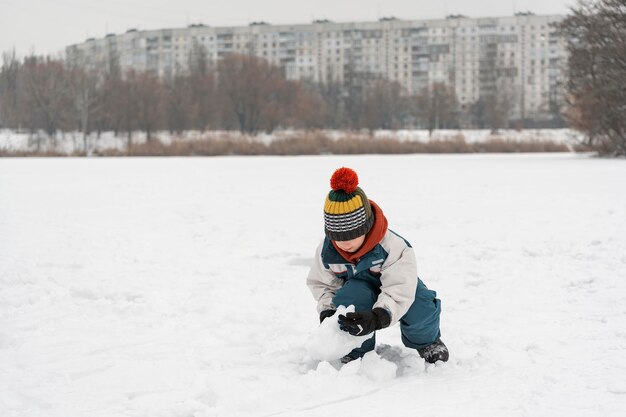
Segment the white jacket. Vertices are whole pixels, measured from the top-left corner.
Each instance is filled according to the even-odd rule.
[[[357,264],[352,264],[342,258],[334,248],[329,240],[325,239],[317,248],[313,265],[307,277],[307,284],[318,304],[318,312],[336,308],[332,301],[336,291],[342,287],[345,281],[354,278],[367,280],[371,282],[380,282],[381,291],[373,308],[378,307],[385,308],[391,315],[391,325],[397,323],[406,313],[414,301],[418,282],[416,262],[414,252],[410,244],[394,232],[387,230],[381,242],[373,249],[362,257]]]

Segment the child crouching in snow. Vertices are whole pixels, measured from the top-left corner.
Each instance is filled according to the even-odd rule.
[[[340,360],[344,363],[360,358],[375,347],[375,331],[382,329],[399,322],[404,345],[417,350],[420,356],[430,363],[448,360],[448,349],[441,340],[439,327],[441,304],[434,291],[428,289],[418,277],[414,251],[407,241],[387,228],[387,220],[379,206],[368,198],[358,184],[357,173],[348,168],[340,168],[334,172],[330,182],[332,189],[327,196],[324,208],[325,238],[317,249],[314,262],[307,279],[307,284],[318,303],[320,322],[334,314],[336,307],[355,305],[355,312],[338,316],[340,329],[356,336],[362,336],[372,333],[372,337]]]

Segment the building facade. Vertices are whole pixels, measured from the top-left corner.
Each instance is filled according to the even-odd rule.
[[[404,20],[384,18],[376,22],[336,23],[324,20],[309,24],[287,25],[270,25],[262,22],[240,27],[211,27],[195,24],[187,28],[140,31],[132,29],[123,34],[88,40],[65,48],[68,62],[102,67],[113,54],[117,57],[122,70],[152,71],[164,77],[187,69],[191,53],[202,49],[210,61],[215,62],[229,53],[249,54],[264,58],[281,68],[288,79],[297,80],[307,79],[319,83],[337,82],[345,84],[357,77],[365,80],[382,78],[399,82],[405,94],[414,94],[436,82],[442,82],[453,87],[462,108],[466,108],[483,96],[497,94],[511,105],[511,119],[544,119],[557,112],[563,100],[562,81],[567,58],[564,40],[556,35],[551,25],[562,20],[564,16],[520,14],[514,16],[490,18],[472,18],[453,16],[438,20]]]

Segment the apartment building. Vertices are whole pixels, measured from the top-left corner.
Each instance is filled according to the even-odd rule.
[[[299,80],[307,79],[319,83],[337,82],[347,84],[358,78],[362,81],[383,78],[399,82],[405,94],[414,94],[436,82],[452,85],[463,109],[489,93],[504,95],[511,103],[511,118],[541,119],[549,117],[563,101],[562,82],[567,58],[564,41],[554,33],[553,24],[563,19],[562,15],[539,15],[520,13],[514,16],[487,18],[470,18],[458,15],[436,20],[407,20],[384,18],[374,22],[335,23],[326,20],[294,25],[271,25],[261,22],[239,27],[210,27],[203,25],[192,25],[186,28],[138,31],[133,29],[118,35],[110,34],[100,39],[93,39],[66,48],[67,61],[101,67],[113,55],[117,56],[123,70],[132,69],[155,72],[164,77],[187,69],[190,55],[202,48],[210,61],[215,62],[228,53],[249,54],[264,58],[281,68],[288,79]]]

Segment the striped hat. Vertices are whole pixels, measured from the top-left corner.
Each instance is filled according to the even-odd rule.
[[[344,241],[351,240],[368,233],[374,223],[375,219],[368,199],[363,190],[358,185],[358,177],[355,171],[349,168],[343,167],[335,171],[331,178],[330,183],[332,189],[328,194],[325,202],[324,211],[325,233],[329,239],[337,241]]]

